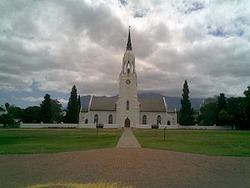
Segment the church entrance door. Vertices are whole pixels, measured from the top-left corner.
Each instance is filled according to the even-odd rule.
[[[130,127],[130,122],[129,118],[126,118],[125,123],[125,127]]]

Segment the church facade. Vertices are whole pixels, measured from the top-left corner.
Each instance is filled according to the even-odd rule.
[[[133,128],[146,126],[150,126],[154,124],[161,125],[172,125],[177,123],[177,116],[176,112],[172,110],[168,110],[166,101],[165,97],[159,98],[139,98],[137,91],[138,86],[137,81],[137,76],[135,62],[135,57],[132,50],[132,45],[130,33],[130,28],[129,30],[126,50],[122,60],[122,68],[119,77],[119,95],[116,97],[103,97],[91,96],[87,109],[82,107],[79,117],[79,123],[84,127],[92,126],[98,124],[104,125],[104,127],[116,128],[123,127],[131,127]]]

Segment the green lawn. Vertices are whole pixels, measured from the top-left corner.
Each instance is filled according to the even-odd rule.
[[[29,154],[54,153],[68,151],[72,151],[92,149],[105,148],[115,147],[121,135],[122,131],[117,129],[99,129],[99,136],[97,137],[96,129],[0,129],[0,154]]]
[[[163,130],[133,130],[134,133],[142,147],[147,148],[163,149],[168,150],[186,152],[191,153],[195,153],[208,155],[221,156],[245,156],[250,157],[250,131],[218,131],[196,130],[166,130],[166,141],[163,140]]]

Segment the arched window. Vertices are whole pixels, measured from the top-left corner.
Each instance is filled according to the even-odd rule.
[[[111,113],[108,118],[108,124],[113,124],[113,117]]]
[[[171,124],[170,121],[167,121],[167,125],[170,125]]]
[[[131,69],[130,64],[130,62],[128,61],[127,68],[127,72],[129,75],[130,72],[130,67]]]
[[[129,101],[127,101],[126,104],[126,110],[129,110]]]
[[[94,116],[94,123],[98,123],[98,115],[96,113]]]
[[[85,124],[88,124],[88,119],[85,119]]]
[[[142,124],[147,124],[147,119],[146,115],[143,115],[142,118]]]
[[[157,117],[157,123],[158,125],[161,124],[161,116],[159,114]]]

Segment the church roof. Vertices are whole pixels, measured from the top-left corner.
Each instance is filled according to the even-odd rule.
[[[117,98],[113,97],[101,97],[93,96],[90,106],[90,111],[116,111],[116,104]]]
[[[162,98],[139,98],[140,106],[140,112],[166,112],[166,108],[165,106],[164,99]]]
[[[116,105],[117,97],[101,97],[93,96],[92,100],[90,102],[90,111],[116,111]],[[165,106],[164,99],[162,98],[139,98],[140,106],[139,112],[166,112],[166,108]]]

